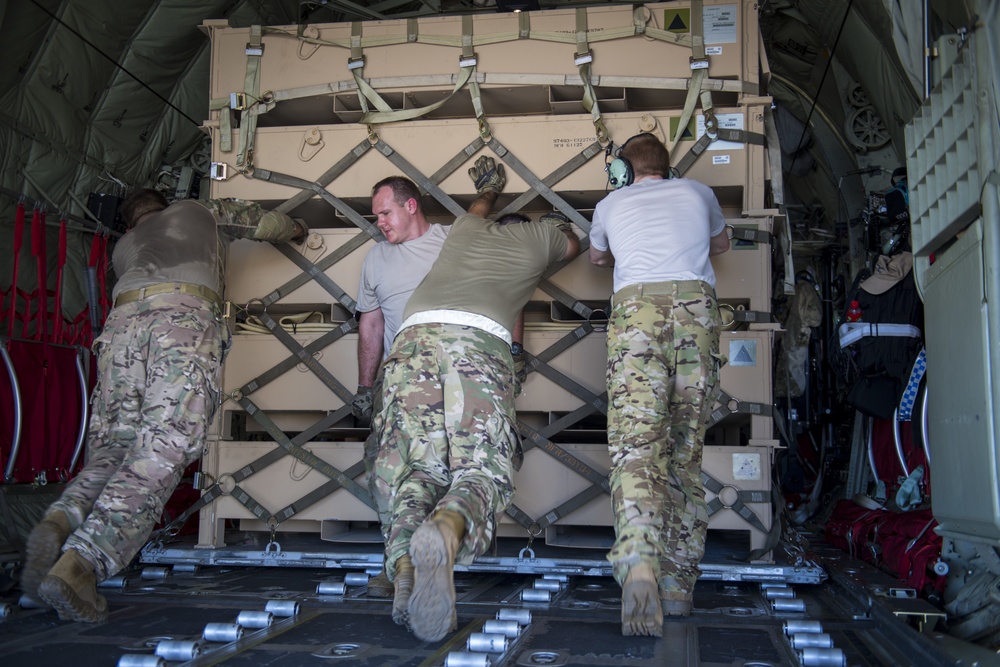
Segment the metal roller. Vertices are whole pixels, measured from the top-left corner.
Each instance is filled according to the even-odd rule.
[[[206,641],[227,643],[240,640],[244,634],[244,628],[240,625],[236,623],[208,623],[203,630],[203,637]]]
[[[332,582],[329,581],[325,582],[320,582],[317,587],[316,592],[319,595],[345,595],[347,587],[345,583],[341,582]]]
[[[762,582],[760,585],[761,590],[787,588],[790,586],[786,583],[772,582]]]
[[[141,579],[146,580],[161,580],[167,578],[169,575],[169,569],[165,567],[145,567],[141,573]]]
[[[788,599],[795,598],[795,593],[793,589],[789,588],[772,588],[764,590],[764,597],[769,600],[780,599]]]
[[[502,608],[497,611],[496,620],[507,621],[505,620],[515,621],[520,625],[525,626],[530,624],[532,619],[531,610],[520,608]]]
[[[172,571],[179,573],[196,573],[200,570],[200,565],[196,563],[178,563],[173,565]]]
[[[511,620],[487,620],[483,625],[482,632],[486,634],[502,634],[511,639],[516,638],[520,632],[520,625],[517,621]]]
[[[120,657],[117,663],[117,667],[165,667],[165,659],[157,655],[141,654],[127,654]]]
[[[523,589],[521,592],[521,600],[527,602],[545,602],[547,603],[551,601],[551,592],[547,590],[533,588],[529,589]]]
[[[833,642],[831,636],[827,633],[798,633],[791,635],[789,640],[793,649],[816,648],[833,648]]]
[[[277,617],[288,617],[298,615],[299,611],[299,603],[294,600],[269,600],[265,606],[265,611],[270,612]]]
[[[344,577],[344,583],[349,586],[367,586],[369,579],[369,575],[366,573],[347,573]]]
[[[506,651],[508,642],[506,634],[471,633],[467,641],[467,647],[469,651],[491,653],[502,653]]]
[[[154,654],[168,661],[189,661],[199,656],[201,652],[201,647],[200,642],[192,641],[165,640],[157,643]]]
[[[785,621],[784,626],[784,634],[789,637],[796,634],[805,633],[822,633],[823,629],[820,621],[813,620],[794,619]]]
[[[13,612],[13,607],[8,603],[2,603],[0,606],[0,618],[6,618],[10,616]]]
[[[841,649],[833,648],[805,648],[798,652],[799,659],[803,667],[846,667],[847,664],[846,657]]]
[[[490,667],[491,663],[489,656],[484,653],[450,652],[447,656],[445,662],[445,667]]]
[[[805,604],[804,600],[795,598],[789,599],[780,598],[771,600],[771,607],[773,612],[805,612]]]
[[[107,579],[97,584],[97,588],[116,589],[123,589],[127,586],[129,579],[125,576],[119,575]]]
[[[241,611],[238,615],[236,623],[246,628],[258,629],[269,627],[273,622],[273,614],[268,611],[257,611],[249,610],[247,611]]]
[[[18,606],[22,609],[44,609],[48,607],[44,602],[39,599],[37,599],[26,594],[22,594],[18,601]]]
[[[544,574],[542,579],[558,581],[562,583],[568,583],[568,575],[562,574]]]
[[[557,592],[561,590],[562,584],[558,581],[554,580],[538,579],[533,582],[533,589]]]

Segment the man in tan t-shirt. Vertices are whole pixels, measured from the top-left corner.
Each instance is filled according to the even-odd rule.
[[[480,157],[470,172],[480,194],[467,213],[456,220],[434,266],[410,298],[399,333],[384,364],[383,408],[373,419],[373,429],[382,439],[375,471],[391,488],[391,523],[385,569],[396,585],[392,617],[427,642],[441,640],[456,624],[453,568],[456,560],[468,563],[488,549],[493,535],[495,514],[508,506],[513,496],[511,460],[517,444],[514,410],[514,374],[511,342],[516,320],[548,265],[577,255],[580,243],[566,219],[545,215],[539,223],[502,225],[484,218],[505,183],[501,166],[495,166],[492,158]]]

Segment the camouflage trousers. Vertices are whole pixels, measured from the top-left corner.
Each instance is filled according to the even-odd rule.
[[[229,331],[213,307],[194,295],[170,294],[118,306],[110,312],[104,331],[95,342],[99,378],[93,394],[85,464],[52,507],[66,513],[74,530],[66,544],[94,563],[99,581],[125,568],[145,543],[187,466],[202,454],[207,429],[220,399],[219,377],[224,350],[228,345]]]
[[[505,510],[513,497],[512,460],[516,442],[511,351],[502,340],[475,328],[457,325],[428,324],[408,327],[398,334],[383,367],[383,409],[373,418],[373,428],[380,438],[375,474],[391,504],[390,528],[386,554],[386,574],[394,580],[396,559],[408,553],[412,534],[433,512],[446,509],[457,512],[465,518],[466,532],[458,548],[457,562],[468,563],[488,549],[493,539],[496,513]]]
[[[623,584],[629,569],[640,562],[659,570],[662,592],[690,593],[698,576],[698,565],[704,553],[708,516],[701,476],[702,455],[707,419],[711,412],[718,383],[720,320],[714,289],[699,281],[674,282],[672,293],[631,297],[615,303],[610,318],[608,334],[608,437],[612,466],[610,477],[617,540],[608,555],[618,584]]]
[[[379,435],[373,425],[364,444],[364,460],[366,472],[368,476],[368,490],[373,500],[384,540],[388,540],[388,533],[391,520],[390,490],[375,474],[375,468],[380,440]],[[380,366],[371,388],[373,405],[372,411],[373,419],[383,411],[383,367]]]

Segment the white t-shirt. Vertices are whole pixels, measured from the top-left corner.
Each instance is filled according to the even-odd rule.
[[[601,251],[611,250],[615,258],[614,291],[633,284],[655,282],[701,280],[715,286],[715,274],[709,259],[710,238],[724,231],[725,225],[723,212],[711,188],[692,179],[650,179],[613,191],[596,205],[590,233],[590,246]]]
[[[441,250],[450,228],[437,224],[431,224],[427,232],[416,239],[396,244],[384,240],[370,250],[364,261],[357,300],[357,310],[362,313],[381,308],[384,319],[383,358],[388,354],[393,340],[402,322],[403,311],[413,292],[430,270]]]

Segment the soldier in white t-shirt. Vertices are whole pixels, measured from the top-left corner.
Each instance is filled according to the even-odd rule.
[[[359,325],[358,358],[358,387],[352,406],[352,413],[361,425],[368,426],[374,405],[381,400],[381,365],[401,324],[403,311],[412,293],[433,265],[447,236],[450,227],[428,223],[421,206],[419,189],[410,179],[400,176],[391,176],[376,183],[372,190],[372,208],[377,225],[387,239],[370,250],[363,263],[357,302]],[[370,435],[365,444],[365,461],[369,474],[369,488],[375,503],[383,533],[387,532],[389,515],[385,495],[371,474],[378,441]],[[369,582],[368,593],[374,597],[392,597],[394,588],[383,573]]]
[[[690,179],[670,178],[669,152],[656,136],[644,132],[624,142],[609,170],[619,187],[596,205],[591,232],[590,259],[599,266],[614,267],[614,292],[608,330],[608,441],[613,466],[609,474],[617,540],[608,555],[616,579],[622,587],[622,634],[662,636],[663,615],[689,615],[699,563],[704,551],[708,517],[700,475],[706,423],[718,381],[720,320],[715,291],[715,276],[709,257],[730,249],[723,212],[711,188]]]

